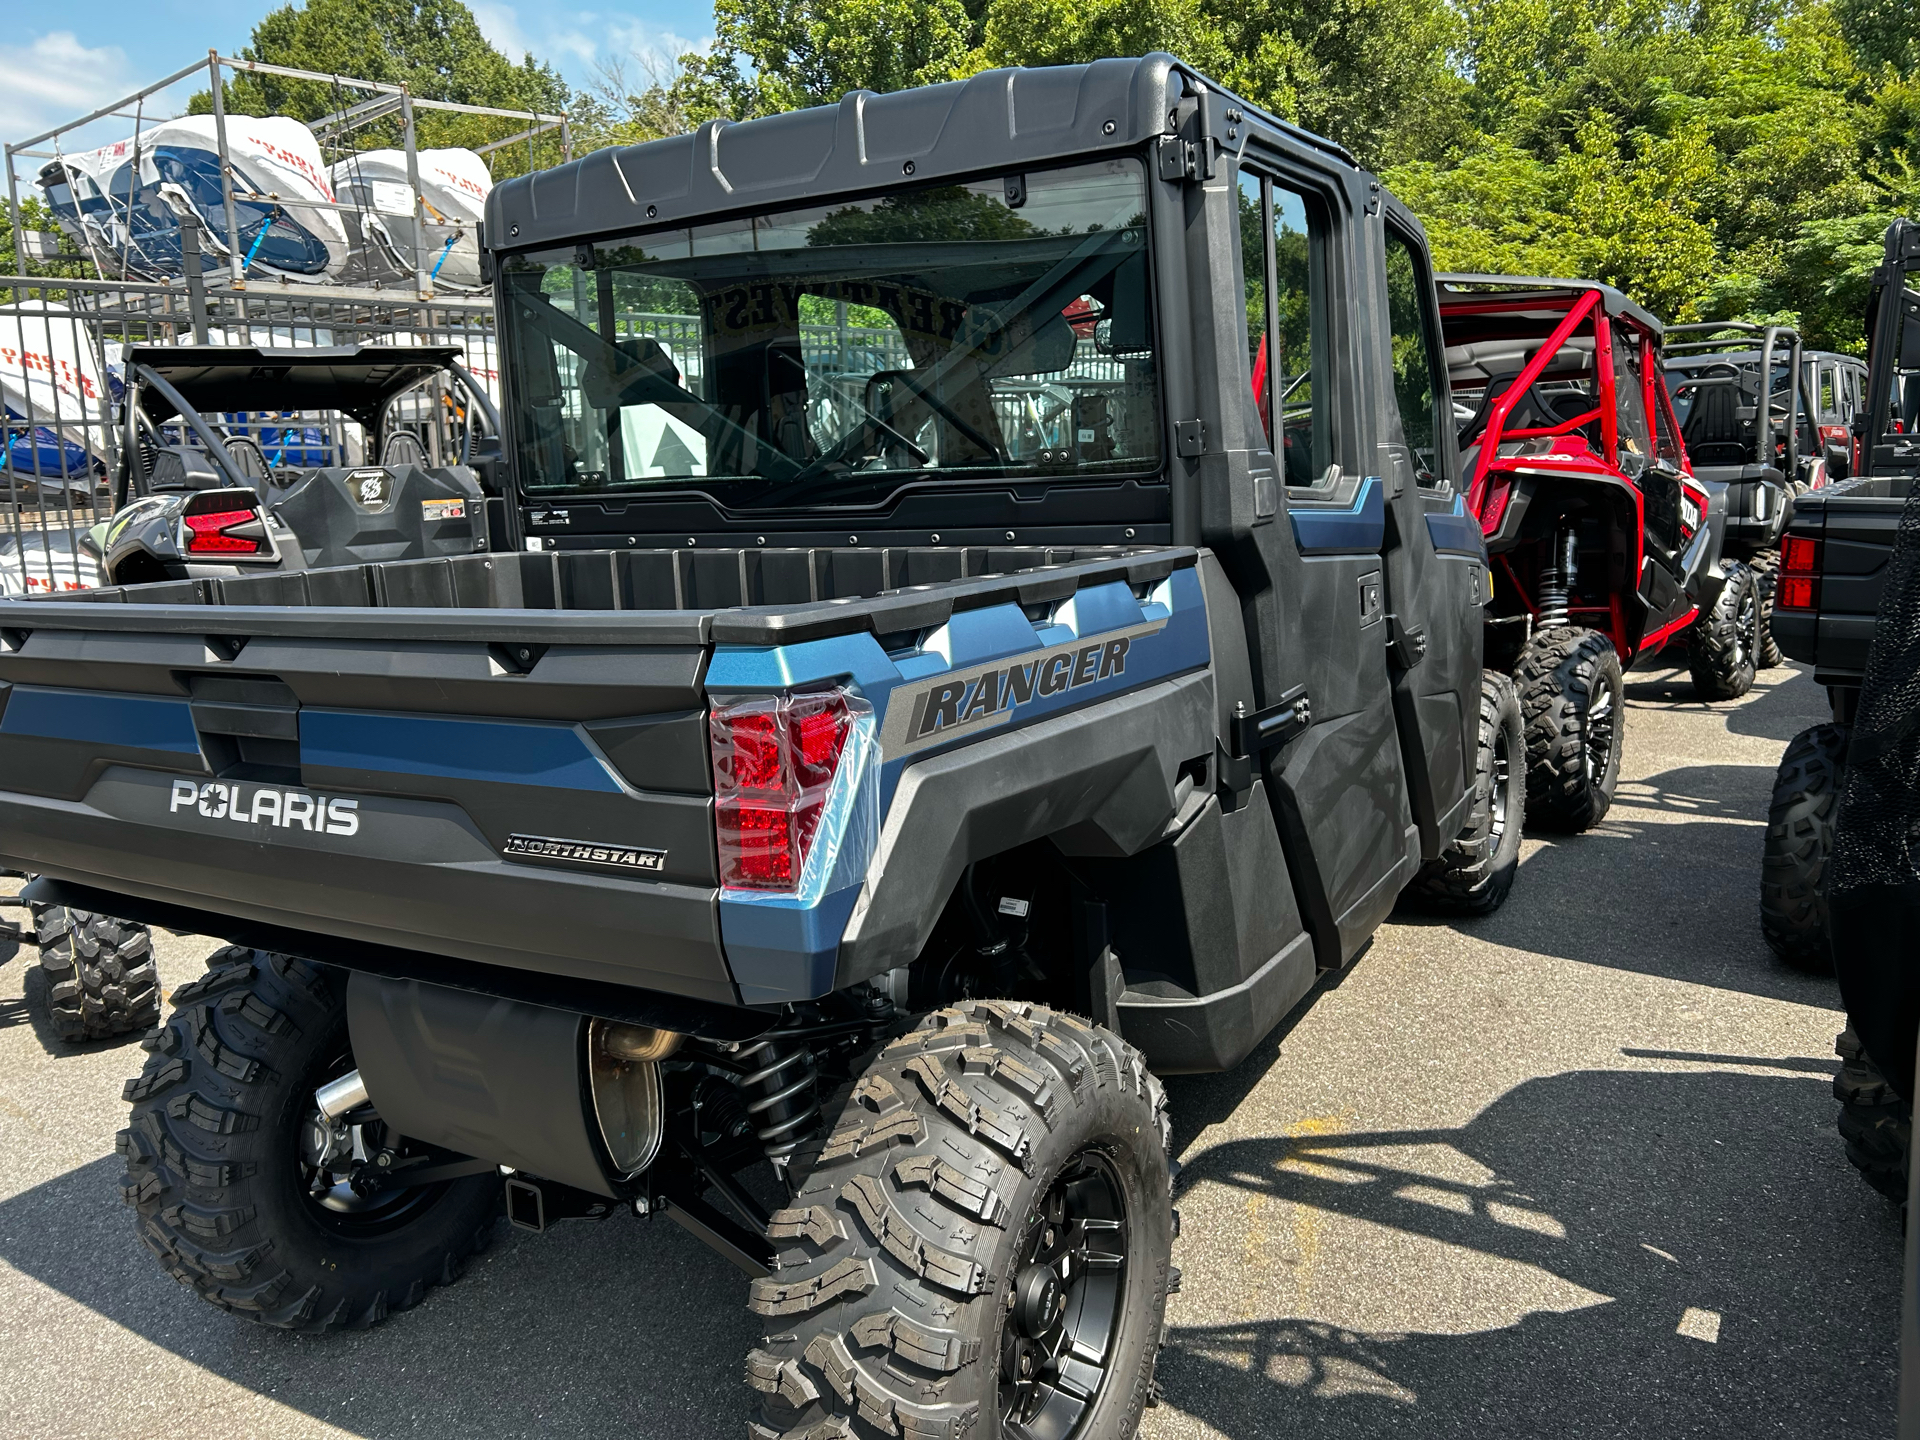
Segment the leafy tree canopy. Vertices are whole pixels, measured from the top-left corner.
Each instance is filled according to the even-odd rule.
[[[1442,268],[1579,275],[1614,282],[1671,320],[1768,318],[1799,323],[1810,345],[1859,350],[1866,280],[1888,220],[1920,209],[1920,5],[1913,0],[718,0],[716,46],[639,87],[601,86],[602,141],[628,143],[678,131],[713,116],[741,118],[835,100],[855,87],[883,91],[968,75],[992,66],[1059,64],[1161,48],[1182,56],[1256,103],[1346,145],[1423,218]]]
[[[404,85],[420,98],[556,114],[567,112],[570,91],[555,69],[527,54],[517,64],[492,47],[463,0],[310,0],[269,12],[255,27],[241,58],[317,72]],[[284,114],[309,122],[373,97],[366,91],[243,71],[227,79],[224,102],[231,112],[257,115]],[[422,110],[416,120],[420,146],[478,146],[527,128],[510,120]],[[534,144],[499,151],[492,167],[497,178],[559,162],[559,138],[550,134]],[[354,132],[342,142],[352,149],[366,149],[399,144],[400,122],[391,118]],[[211,110],[211,94],[202,92],[189,103],[194,114]]]

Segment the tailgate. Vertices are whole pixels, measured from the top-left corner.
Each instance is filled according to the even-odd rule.
[[[436,615],[429,624],[396,611],[261,611],[250,635],[242,611],[222,609],[219,636],[179,633],[180,609],[154,609],[169,627],[142,633],[131,607],[114,606],[113,629],[14,628],[0,634],[0,850],[19,868],[147,898],[360,941],[733,1003],[737,998],[721,951],[702,682],[704,619],[691,615]]]

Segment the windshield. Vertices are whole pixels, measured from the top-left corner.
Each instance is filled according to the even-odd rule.
[[[996,478],[1101,477],[1157,470],[1160,440],[1145,236],[1145,178],[1139,162],[1121,159],[641,235],[627,240],[512,257],[503,268],[504,315],[521,483],[529,495],[701,490],[729,508],[771,508],[818,501],[879,504],[910,482]]]

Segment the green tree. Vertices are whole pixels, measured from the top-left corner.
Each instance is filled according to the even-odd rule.
[[[401,85],[420,98],[555,114],[566,112],[569,90],[554,68],[525,54],[517,65],[488,43],[471,11],[459,0],[308,0],[304,6],[287,5],[268,13],[255,27],[241,58],[306,70]],[[237,114],[283,114],[310,122],[371,97],[365,91],[253,72],[240,72],[226,82],[225,104]],[[416,117],[421,146],[482,145],[525,127],[506,119],[421,110]],[[554,163],[560,158],[558,136],[547,136],[535,147],[511,147],[496,155],[496,177]],[[347,144],[358,149],[399,143],[400,122],[390,118],[353,133]],[[211,96],[203,91],[189,105],[196,114],[211,110]]]
[[[717,41],[710,53],[683,56],[680,74],[666,92],[668,100],[691,117],[720,114],[743,118],[834,102],[858,88],[883,92],[948,80],[963,64],[969,48],[978,43],[978,21],[960,0],[719,0],[715,7]]]

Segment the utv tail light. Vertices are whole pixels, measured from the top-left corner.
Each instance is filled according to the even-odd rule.
[[[726,887],[783,892],[798,891],[808,854],[818,836],[822,815],[857,719],[869,711],[865,701],[850,692],[838,689],[790,695],[744,697],[712,708],[709,729],[716,795],[716,822],[721,884]]]
[[[187,555],[230,557],[269,554],[267,531],[254,494],[243,489],[201,493],[188,502],[182,517],[182,549]]]
[[[1682,482],[1679,510],[1680,525],[1684,541],[1690,541],[1701,525],[1708,509],[1708,497],[1704,493]]]
[[[1781,560],[1775,604],[1777,608],[1812,611],[1818,609],[1819,584],[1820,541],[1802,536],[1788,536],[1781,543]]]

